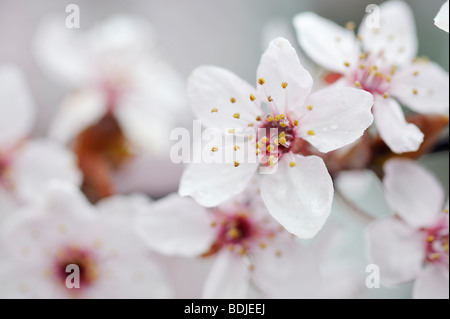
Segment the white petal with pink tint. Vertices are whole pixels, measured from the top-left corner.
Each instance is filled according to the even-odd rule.
[[[301,64],[295,50],[287,40],[282,38],[278,38],[271,41],[268,48],[262,56],[257,73],[257,79],[263,78],[265,81],[264,85],[257,84],[258,95],[261,99],[266,101],[269,96],[273,99],[272,105],[275,105],[278,113],[286,113],[290,110],[294,110],[302,105],[310,91],[313,83],[310,74]],[[287,86],[285,88],[281,87],[284,82]]]
[[[380,135],[383,140],[389,147],[392,151],[399,154],[407,152],[413,152],[418,150],[424,139],[424,135],[416,125],[406,122],[403,112],[398,102],[391,98],[383,99],[385,98],[376,95],[373,111],[374,118],[376,126]]]
[[[417,164],[410,160],[392,159],[384,165],[385,176],[383,181],[386,192],[386,197],[391,206],[394,211],[413,227],[417,229],[424,227],[430,226],[437,221],[438,214],[440,214],[445,203],[445,195],[441,185],[435,176]]]
[[[278,170],[276,173],[266,176],[262,182],[261,191],[261,196],[271,215],[289,232],[301,238],[307,239],[315,236],[325,223],[330,213],[334,193],[332,180],[324,163],[319,157],[313,156],[304,157],[299,155],[294,155],[292,159],[287,156],[283,157],[277,166]],[[296,166],[290,167],[290,160],[295,161]]]
[[[138,232],[141,237],[150,248],[165,255],[174,255],[192,257],[198,256],[208,251],[215,238],[215,229],[211,226],[213,219],[207,210],[196,203],[192,199],[180,197],[178,194],[172,194],[163,199],[142,208],[140,213],[136,221],[136,225]]]
[[[14,65],[0,65],[0,148],[6,148],[11,147],[21,139],[27,136],[31,131],[33,127],[34,117],[35,113],[34,106],[24,75]]]
[[[371,94],[365,91],[353,88],[327,88],[319,91],[309,96],[302,108],[303,116],[300,117],[298,133],[300,137],[306,140],[320,151],[325,153],[344,146],[353,142],[363,135],[364,131],[373,123],[373,117],[371,111],[373,103],[373,98]],[[311,111],[306,107],[312,107]]]
[[[208,299],[241,299],[246,297],[249,286],[249,269],[245,262],[243,257],[227,250],[223,250],[218,255],[214,263],[206,281],[202,297]]]
[[[425,258],[425,250],[426,234],[423,233],[413,228],[400,219],[393,217],[389,217],[377,220],[370,225],[368,230],[369,238],[369,251],[372,263],[376,264],[380,270],[381,281],[389,285],[394,285],[407,282],[416,279],[421,272]]]
[[[68,143],[78,135],[82,131],[88,127],[96,123],[106,114],[107,108],[107,102],[105,96],[96,90],[88,89],[83,89],[73,93],[64,99],[53,120],[49,132],[49,136],[59,142],[64,143]]]
[[[295,239],[285,232],[278,234],[273,240],[269,241],[264,249],[258,248],[252,255],[252,262],[254,266],[252,273],[252,277],[259,288],[267,294],[269,298],[286,298],[290,299],[311,298],[316,298],[320,286],[322,281],[316,256],[310,248],[295,241]]]
[[[447,72],[443,70],[440,66],[433,62],[418,62],[398,72],[392,79],[390,93],[397,98],[406,106],[417,112],[425,114],[439,114],[448,115],[449,111],[449,76]]]
[[[444,275],[442,270],[435,266],[429,265],[423,272],[417,280],[414,285],[413,292],[413,298],[418,299],[449,299],[449,282],[448,278]],[[446,271],[448,272],[448,268]]]
[[[348,69],[345,65],[346,61],[351,64],[357,60],[360,48],[353,31],[348,30],[327,19],[321,17],[311,12],[304,12],[295,16],[293,22],[297,32],[298,40],[303,50],[307,53],[310,58],[323,67],[329,70],[340,73],[346,73]]]
[[[76,159],[73,153],[64,147],[49,140],[37,139],[25,144],[19,149],[13,162],[11,169],[11,178],[15,187],[16,193],[23,199],[30,199],[39,195],[47,182],[53,179],[57,179],[77,185],[81,184],[82,177],[81,173],[78,169]]]
[[[362,38],[364,50],[374,55],[381,53],[388,63],[399,66],[407,65],[416,57],[418,48],[418,40],[416,34],[416,29],[413,12],[408,4],[402,1],[386,1],[377,8],[368,13],[361,23],[359,30],[359,34]]]
[[[447,0],[442,6],[435,18],[434,21],[435,25],[448,33],[449,31],[449,1]]]
[[[193,111],[197,118],[202,121],[203,125],[220,129],[239,128],[243,128],[247,127],[248,123],[255,121],[256,116],[261,114],[257,103],[250,100],[250,94],[256,95],[255,89],[247,83],[231,72],[223,68],[212,66],[203,66],[194,70],[188,79],[187,86],[187,94]],[[235,114],[239,114],[239,118],[234,117]]]

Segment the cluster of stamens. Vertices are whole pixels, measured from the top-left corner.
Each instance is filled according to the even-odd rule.
[[[426,257],[427,261],[432,262],[437,262],[444,263],[448,265],[449,261],[449,231],[448,222],[444,220],[435,227],[427,230],[426,251]]]

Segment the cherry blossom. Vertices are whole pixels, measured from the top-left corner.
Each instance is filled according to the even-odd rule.
[[[173,294],[165,274],[159,265],[153,260],[152,255],[135,233],[131,218],[141,205],[147,204],[147,198],[138,195],[113,197],[99,203],[98,207],[92,206],[78,189],[72,185],[57,180],[46,185],[44,194],[39,200],[25,207],[9,219],[3,227],[2,238],[7,253],[0,263],[0,297],[5,298],[143,298],[171,298]],[[67,277],[73,273],[72,268],[67,271],[67,265],[76,265],[79,270],[78,280]],[[78,282],[79,287],[71,287]]]
[[[272,41],[262,57],[257,73],[257,89],[251,86],[229,71],[215,66],[203,66],[196,69],[188,80],[188,95],[193,111],[206,127],[224,129],[226,134],[238,136],[248,128],[258,128],[258,136],[249,135],[247,141],[233,145],[225,145],[224,149],[234,148],[237,157],[243,155],[244,161],[236,160],[230,163],[220,162],[192,164],[184,171],[178,192],[183,196],[190,195],[203,206],[216,206],[242,191],[259,167],[276,168],[277,172],[266,176],[261,186],[261,195],[272,216],[290,232],[302,238],[312,238],[325,222],[330,212],[333,195],[333,185],[324,162],[318,156],[309,156],[308,148],[311,144],[321,152],[329,152],[352,142],[360,137],[373,120],[370,109],[374,101],[369,93],[352,88],[333,88],[321,90],[310,95],[313,79],[300,63],[295,51],[287,40],[279,38]],[[220,148],[213,146],[211,152],[220,154]],[[256,151],[259,160],[251,160]]]
[[[440,184],[432,174],[414,162],[408,160],[392,159],[385,164],[385,177],[383,181],[388,202],[396,215],[375,220],[369,227],[370,253],[373,262],[380,267],[381,277],[382,282],[389,285],[396,285],[414,280],[413,298],[449,298],[449,230],[448,201],[445,205],[445,194]]]
[[[448,33],[449,31],[449,1],[447,0],[442,6],[435,18],[434,21],[435,25]]]
[[[353,31],[355,23],[348,23],[346,29],[311,12],[300,13],[294,19],[299,43],[310,58],[323,67],[343,76],[336,84],[360,88],[373,94],[375,101],[373,109],[374,120],[380,136],[393,152],[400,153],[416,151],[423,141],[423,133],[413,124],[406,122],[399,102],[416,112],[427,114],[441,114],[448,115],[449,101],[449,82],[448,73],[435,63],[423,58],[416,58],[418,45],[413,14],[408,5],[402,1],[388,1],[379,6],[379,22],[373,14],[365,17],[360,26],[356,37]]]
[[[311,298],[318,295],[321,284],[321,279],[315,255],[310,248],[297,242],[295,237],[284,230],[268,213],[265,207],[253,189],[217,207],[209,208],[202,207],[191,198],[172,194],[142,209],[136,221],[137,230],[145,242],[152,250],[168,256],[195,257],[205,259],[214,258],[203,288],[202,298],[247,298],[250,286],[255,286],[262,296],[273,298]]]
[[[81,175],[77,168],[74,155],[68,150],[54,142],[41,138],[28,139],[33,128],[35,111],[33,102],[23,75],[14,65],[1,65],[0,70],[0,203],[0,215],[3,216],[8,212],[14,211],[15,207],[34,198],[39,196],[41,188],[48,180],[58,178],[79,185],[81,181]]]

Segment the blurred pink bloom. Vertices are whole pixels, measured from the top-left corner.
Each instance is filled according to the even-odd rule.
[[[33,128],[35,111],[31,97],[23,75],[17,68],[11,65],[2,65],[0,69],[0,215],[4,215],[6,211],[11,211],[14,204],[21,204],[39,196],[43,185],[51,179],[61,179],[79,185],[81,181],[81,175],[76,166],[75,158],[71,152],[63,147],[51,141],[39,138],[30,140],[28,138]]]
[[[310,248],[297,242],[295,237],[284,230],[271,218],[262,202],[258,198],[256,193],[249,192],[244,194],[217,207],[206,209],[191,199],[174,194],[146,207],[138,217],[136,223],[139,233],[150,248],[164,255],[203,258],[214,257],[214,261],[205,282],[202,295],[203,298],[247,298],[252,283],[263,297],[278,298],[312,298],[318,295],[321,285],[321,279],[316,258]]]
[[[134,215],[141,205],[145,205],[147,201],[145,197],[137,195],[126,197],[112,197],[99,203],[98,207],[92,206],[75,186],[57,181],[46,185],[44,195],[32,205],[24,207],[21,211],[10,218],[4,227],[1,238],[7,253],[0,264],[0,297],[5,298],[172,298],[172,290],[163,271],[152,259],[152,255],[135,233],[132,222]],[[72,264],[79,266],[79,288],[67,288],[67,278],[73,270],[67,271],[66,267]],[[72,278],[69,282],[76,283]]]
[[[448,33],[449,31],[449,1],[447,0],[442,6],[440,10],[436,16],[434,20],[435,25]]]
[[[324,163],[318,156],[308,156],[307,145],[311,144],[322,152],[328,152],[353,142],[361,136],[373,120],[370,109],[374,101],[369,93],[352,88],[334,88],[322,90],[309,95],[313,83],[310,74],[302,67],[295,51],[288,41],[282,38],[278,38],[272,41],[262,57],[257,73],[257,88],[255,89],[232,73],[222,68],[210,66],[199,67],[193,72],[188,81],[188,96],[195,114],[205,126],[231,132],[238,135],[250,126],[263,131],[264,135],[235,146],[237,156],[244,154],[250,149],[250,154],[259,154],[260,160],[229,163],[193,164],[188,167],[182,177],[179,192],[182,196],[191,196],[202,205],[208,207],[216,206],[242,191],[259,167],[276,168],[278,172],[266,175],[262,183],[261,195],[271,215],[290,232],[302,238],[311,238],[318,232],[325,222],[330,212],[333,195],[333,184]],[[226,149],[234,145],[225,145]],[[264,163],[262,157],[267,159]]]
[[[372,259],[380,268],[382,282],[393,285],[415,280],[413,295],[416,298],[449,298],[449,226],[448,203],[445,208],[445,196],[444,191],[435,177],[423,168],[411,161],[394,159],[385,164],[385,174],[384,183],[387,199],[396,216],[383,218],[373,222],[369,228],[370,254]]]
[[[335,84],[360,88],[373,94],[375,99],[373,108],[374,120],[380,135],[393,152],[400,153],[417,151],[423,140],[423,133],[414,125],[406,122],[403,112],[397,100],[404,104],[414,111],[426,114],[448,114],[449,102],[449,82],[448,73],[435,63],[422,59],[415,59],[418,45],[413,14],[408,5],[402,1],[389,1],[380,5],[379,22],[376,13],[368,14],[361,24],[356,37],[353,31],[353,24],[346,29],[311,12],[300,13],[294,19],[294,25],[297,31],[298,40],[302,48],[316,63],[329,70],[344,76]]]

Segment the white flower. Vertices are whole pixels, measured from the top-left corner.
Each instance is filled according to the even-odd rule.
[[[58,178],[76,184],[81,184],[81,175],[76,166],[75,158],[71,152],[55,143],[44,139],[36,139],[28,140],[34,123],[35,109],[23,75],[16,67],[9,65],[0,66],[0,196],[2,205],[0,205],[0,215],[4,215],[6,211],[12,211],[16,204],[20,204],[39,196],[42,187],[48,180]]]
[[[281,228],[270,216],[255,194],[243,193],[240,198],[225,203],[215,208],[207,209],[199,205],[192,199],[173,194],[143,209],[136,222],[138,232],[150,248],[164,255],[205,258],[210,257],[215,258],[204,285],[202,298],[245,298],[248,294],[250,283],[254,284],[263,296],[275,298],[305,298],[317,296],[321,279],[315,257],[309,248],[296,242],[296,238]]]
[[[37,31],[33,47],[36,58],[44,70],[60,82],[64,83],[78,90],[66,97],[56,115],[50,128],[50,136],[64,143],[70,142],[82,131],[98,122],[107,114],[113,115],[125,137],[137,151],[146,151],[157,157],[170,149],[166,138],[177,122],[177,116],[186,117],[184,97],[184,83],[173,69],[159,54],[154,34],[145,20],[126,16],[114,16],[99,23],[87,31],[82,33],[75,29],[67,29],[63,22],[63,18],[58,16],[45,18]]]
[[[449,31],[449,1],[447,0],[442,6],[435,18],[434,21],[435,25],[448,33]]]
[[[407,123],[398,100],[416,112],[428,114],[448,114],[449,102],[449,82],[448,73],[435,63],[419,59],[415,59],[418,45],[413,14],[407,4],[401,1],[388,1],[379,6],[381,19],[377,22],[375,13],[366,16],[359,28],[358,36],[354,35],[353,30],[348,30],[311,12],[299,13],[294,19],[299,42],[303,50],[318,64],[329,70],[344,75],[336,85],[343,84],[363,89],[373,94],[375,99],[373,110],[375,122],[380,135],[393,152],[398,153],[416,151],[423,141],[424,135],[415,125]]]
[[[352,88],[338,88],[324,89],[310,95],[312,84],[311,76],[300,63],[295,51],[287,40],[279,38],[272,41],[262,57],[257,73],[257,88],[255,89],[232,73],[222,68],[210,66],[199,67],[193,72],[188,81],[188,96],[194,112],[204,125],[214,128],[227,129],[237,133],[246,129],[250,126],[264,132],[253,139],[249,135],[249,143],[235,146],[237,156],[246,152],[249,148],[255,150],[260,155],[261,163],[249,159],[245,162],[202,164],[191,164],[185,171],[180,184],[179,194],[183,196],[190,195],[203,206],[211,207],[216,206],[242,191],[246,186],[260,165],[269,168],[278,165],[278,171],[265,177],[261,189],[261,195],[272,216],[290,232],[302,238],[309,238],[314,236],[324,224],[329,214],[333,195],[333,184],[324,163],[319,157],[309,155],[308,148],[310,144],[322,152],[329,152],[352,142],[360,137],[373,120],[370,109],[374,101],[369,93]],[[268,112],[262,111],[266,105]]]
[[[412,161],[395,159],[387,162],[384,167],[385,171],[384,185],[388,202],[397,216],[386,217],[375,221],[369,226],[370,254],[373,262],[380,267],[382,282],[393,285],[415,280],[413,294],[414,298],[449,298],[449,228],[448,201],[445,208],[445,194],[440,184],[432,174]]]
[[[100,204],[99,209],[91,205],[77,188],[68,184],[56,181],[49,184],[42,198],[11,218],[5,227],[2,238],[8,253],[0,265],[0,297],[5,298],[169,298],[173,295],[162,270],[152,259],[151,254],[135,233],[130,218],[147,200],[139,196],[122,197],[112,198]],[[67,280],[68,275],[76,275],[72,270],[66,271],[67,265],[77,265],[79,270],[79,281],[72,277]],[[70,283],[74,284],[79,282],[79,288],[70,288]]]

